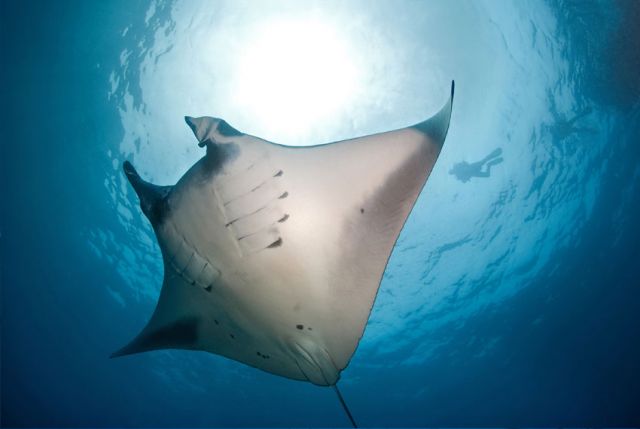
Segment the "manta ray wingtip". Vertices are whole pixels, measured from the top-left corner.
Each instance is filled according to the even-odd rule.
[[[131,341],[123,347],[111,354],[109,358],[115,358],[123,356],[136,354],[149,351],[163,349],[174,349],[178,348],[187,349],[195,349],[198,341],[198,327],[200,320],[195,317],[182,317],[163,324],[153,317],[146,327]]]
[[[111,359],[126,356],[143,352],[149,350],[145,349],[137,349],[137,345],[135,340],[130,343],[110,354],[109,357]]]
[[[114,352],[109,355],[109,358],[112,359],[126,355],[127,354],[121,351],[123,350],[119,350]]]
[[[109,358],[112,359],[124,356],[130,355],[136,353],[135,351],[132,351],[132,346],[135,342],[135,340],[118,349],[109,355]]]
[[[433,142],[441,146],[443,145],[448,132],[452,109],[455,87],[455,81],[451,80],[451,88],[450,97],[442,108],[434,115],[430,118],[413,126],[413,128],[417,129],[431,138]]]
[[[143,188],[146,183],[140,176],[135,168],[132,163],[128,161],[124,161],[122,167],[126,177],[136,192],[137,195],[142,199]]]
[[[139,177],[139,176],[136,170],[132,164],[128,160],[123,162],[123,170],[125,174],[130,181],[132,177]]]

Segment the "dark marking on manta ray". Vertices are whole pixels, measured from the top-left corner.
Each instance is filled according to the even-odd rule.
[[[283,243],[283,242],[282,238],[278,238],[275,242],[271,243],[267,248],[273,248],[280,247]]]
[[[230,125],[225,121],[221,120],[218,125],[217,130],[222,136],[227,137],[231,137],[244,136],[245,134],[239,131]]]
[[[225,207],[241,198],[245,197],[251,193],[252,193],[259,189],[267,183],[267,181],[264,181],[255,187],[250,190],[250,191],[243,194],[237,196],[225,202],[222,203]]]
[[[212,291],[213,284],[212,286],[211,284],[207,286],[204,289],[205,291],[210,292]]]
[[[249,237],[253,236],[262,232],[266,229],[267,229],[273,226],[276,222],[273,222],[273,223],[254,232],[238,237],[238,241],[242,240]],[[277,223],[282,223],[286,221],[289,217],[290,216],[286,213],[283,217],[278,220]],[[276,243],[271,243],[274,244]]]
[[[314,330],[310,327],[306,328],[310,331]]]
[[[264,230],[269,228],[277,222],[273,222],[273,223],[256,231],[237,238],[238,240],[239,241],[244,239],[255,235],[263,232]]]
[[[206,157],[203,159],[207,167],[207,171],[209,174],[216,175],[222,168],[225,163],[238,157],[240,153],[240,149],[238,145],[234,143],[217,144],[209,139],[202,142],[207,148]]]
[[[267,181],[264,181],[252,189],[251,189],[249,193],[254,192],[259,189],[267,183]],[[245,194],[241,196],[248,195],[246,194]],[[238,198],[240,198],[239,196]]]
[[[193,251],[189,259],[185,265],[180,272],[180,275],[183,275],[186,270],[190,264],[195,254],[195,251]]]
[[[204,265],[197,278],[199,278],[205,270],[209,264],[209,263],[207,260]],[[194,282],[195,284],[195,279]]]
[[[197,343],[198,339],[198,320],[195,318],[183,318],[169,325],[164,326],[141,337],[135,344],[136,348],[151,350],[159,345],[169,348],[184,347],[188,347]]]
[[[296,325],[296,328],[299,330],[303,330],[304,328],[305,327],[301,324],[297,324],[299,325]]]
[[[282,199],[286,198],[289,195],[287,191],[286,190],[283,194],[278,197],[278,199]]]
[[[265,209],[268,206],[264,206],[252,212],[245,215],[240,216],[235,219],[234,219],[226,224],[225,227],[228,227],[239,220],[240,220],[247,217],[257,213]]]
[[[235,339],[235,338],[234,334],[229,334],[231,339]]]
[[[264,181],[252,189],[250,189],[252,190],[248,193],[253,192],[259,189],[271,180],[273,179],[271,178],[269,179]],[[276,178],[282,176],[283,172],[281,169],[280,171],[273,176],[273,178]],[[249,193],[243,195],[243,196],[248,194]],[[239,198],[241,197],[238,197],[235,199]]]
[[[240,237],[238,237],[238,241],[240,241],[244,239],[252,236],[258,234],[263,231],[264,227],[263,229],[257,231]]]
[[[364,214],[364,208],[361,208],[360,210],[361,214]]]
[[[251,189],[250,191],[235,197],[223,203],[225,207],[231,203],[250,194],[251,193],[256,191],[262,187],[269,182],[269,180],[265,180],[258,185]],[[280,170],[277,174],[273,176],[274,178],[282,175],[282,170]],[[253,165],[247,169],[248,171]]]
[[[219,325],[219,321],[216,319],[214,319],[214,323],[217,325]]]

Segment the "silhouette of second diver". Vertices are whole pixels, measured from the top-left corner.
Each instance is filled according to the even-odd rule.
[[[557,141],[561,141],[573,134],[580,133],[588,133],[592,134],[596,132],[595,128],[587,127],[580,127],[575,125],[578,120],[587,116],[592,112],[592,108],[588,106],[569,120],[554,111],[551,113],[553,114],[555,123],[549,126],[548,127],[552,135]]]
[[[470,163],[463,161],[455,164],[448,173],[455,176],[457,180],[466,183],[472,178],[476,177],[481,178],[486,178],[490,177],[491,167],[499,164],[503,162],[502,153],[502,148],[497,148],[480,161]],[[567,119],[556,112],[555,106],[552,106],[552,114],[554,118],[554,123],[550,125],[547,124],[543,125],[551,134],[555,142],[559,142],[566,139],[573,134],[586,133],[594,133],[598,131],[594,128],[575,125],[578,121],[592,113],[592,108],[588,106],[571,118]]]
[[[480,161],[469,163],[465,161],[455,164],[449,172],[450,174],[455,175],[457,179],[464,183],[468,182],[473,177],[488,178],[490,175],[491,167],[501,163],[503,161],[501,148],[497,148]]]

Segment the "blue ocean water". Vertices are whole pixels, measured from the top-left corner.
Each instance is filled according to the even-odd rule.
[[[3,426],[343,426],[349,424],[332,391],[268,374],[211,354],[182,351],[161,351],[112,360],[107,357],[142,329],[156,304],[162,277],[162,261],[150,227],[122,173],[121,162],[131,159],[145,178],[161,184],[173,183],[202,154],[182,119],[185,114],[221,116],[243,131],[286,144],[310,145],[388,130],[414,123],[433,113],[444,101],[451,78],[457,81],[451,128],[442,153],[390,259],[365,335],[338,385],[361,426],[640,426],[640,226],[640,1],[272,2],[126,1],[0,2],[2,111],[1,182],[1,417]],[[322,73],[353,77],[348,86],[311,91],[316,83],[300,80],[297,94],[263,93],[268,79],[247,90],[246,76],[279,76],[268,73],[284,58],[261,57],[260,28],[308,20],[330,24],[331,34],[298,55],[312,62],[324,42],[335,36],[342,57]],[[289,80],[314,73],[316,69],[295,69]],[[264,62],[252,64],[251,52]]]

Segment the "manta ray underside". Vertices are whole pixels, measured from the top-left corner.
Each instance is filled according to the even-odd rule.
[[[219,118],[185,118],[206,153],[174,186],[157,186],[143,181],[129,162],[124,162],[124,172],[140,199],[141,209],[153,225],[162,253],[164,264],[164,280],[158,304],[148,324],[134,340],[112,356],[119,356],[166,348],[200,350],[218,354],[274,374],[323,386],[335,385],[362,337],[385,267],[398,236],[439,155],[449,127],[454,87],[452,82],[451,97],[437,114],[425,121],[406,128],[314,147],[285,147],[238,131]]]

